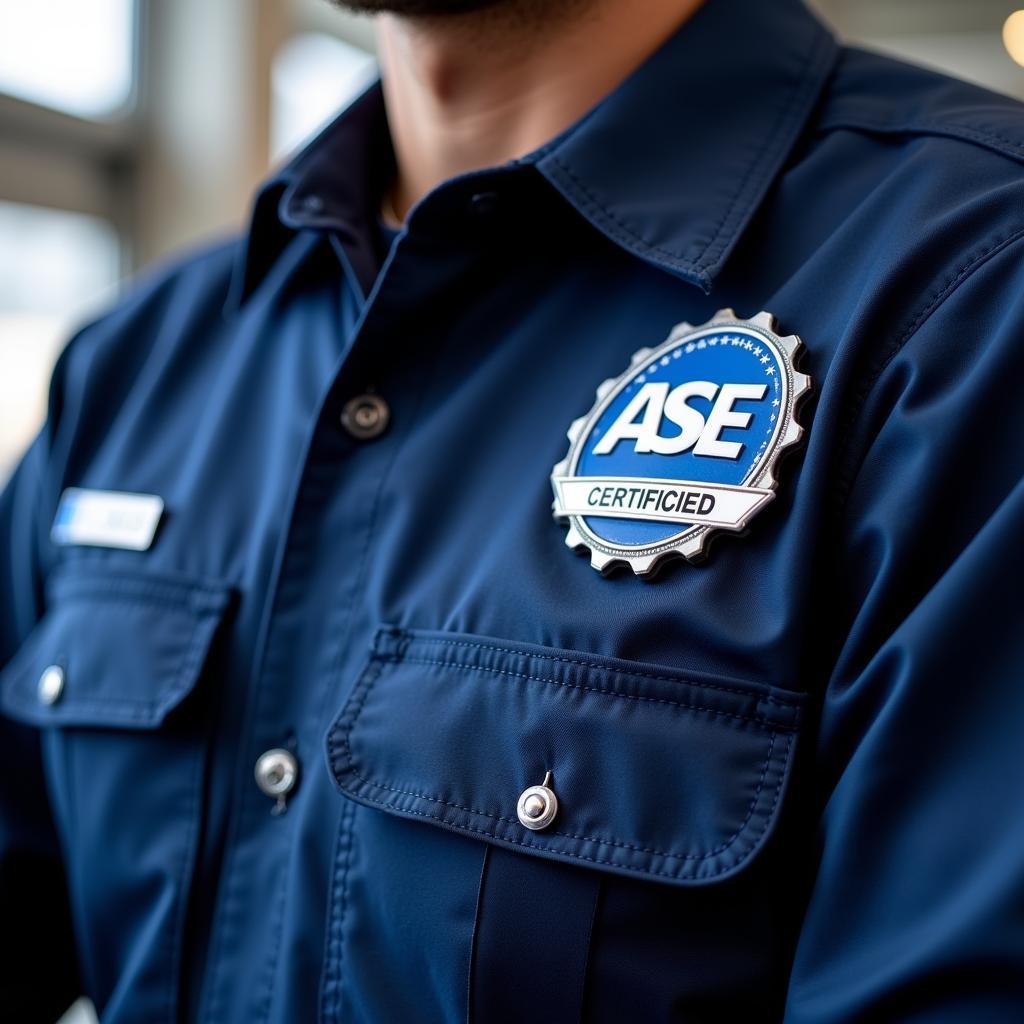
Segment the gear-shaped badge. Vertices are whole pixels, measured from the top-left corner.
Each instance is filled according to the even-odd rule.
[[[696,562],[704,556],[710,536],[719,531],[740,531],[775,496],[777,462],[783,451],[799,442],[803,430],[794,416],[798,402],[811,388],[810,378],[793,367],[803,343],[796,335],[778,336],[773,316],[763,311],[747,321],[725,308],[704,325],[677,324],[661,345],[636,351],[626,372],[599,385],[595,406],[568,428],[569,452],[553,469],[554,517],[569,524],[565,544],[574,549],[589,549],[592,567],[604,573],[623,563],[640,576],[650,577],[664,559],[677,555]]]

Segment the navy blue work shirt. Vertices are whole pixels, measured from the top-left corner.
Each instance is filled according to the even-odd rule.
[[[373,87],[260,192],[247,233],[149,279],[71,342],[54,375],[48,421],[2,498],[0,590],[2,1007],[9,1020],[49,1020],[79,991],[92,997],[105,1023],[776,1021],[1002,1022],[1024,1020],[1024,635],[1020,620],[1024,439],[1024,119],[1013,100],[838,44],[796,0],[712,0],[582,121],[527,158],[446,181],[418,203],[393,242],[379,231],[374,211],[392,165],[380,90]],[[596,387],[683,320],[699,325],[725,306],[748,318],[765,309],[802,340],[813,387],[802,446],[780,466],[778,497],[739,535],[719,539],[701,566],[676,560],[650,581],[625,570],[604,576],[566,546],[548,482],[572,421],[592,407]],[[147,550],[53,543],[50,524],[66,487],[159,495],[165,513]],[[550,773],[560,809],[549,829],[526,829],[517,817],[518,795]],[[256,783],[255,765],[273,749],[293,757],[297,780],[279,768],[280,800]]]

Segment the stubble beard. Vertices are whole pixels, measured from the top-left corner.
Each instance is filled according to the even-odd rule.
[[[510,22],[539,24],[550,21],[554,17],[589,6],[594,0],[327,0],[333,5],[359,14],[376,14],[387,13],[410,18],[434,18],[472,14],[478,12],[490,12],[508,18]]]

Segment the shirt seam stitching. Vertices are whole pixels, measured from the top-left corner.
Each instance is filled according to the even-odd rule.
[[[92,709],[108,711],[105,723],[144,721],[155,726],[189,694],[193,691],[221,620],[215,617],[212,630],[207,630],[208,615],[195,616],[188,638],[183,645],[176,670],[168,676],[174,681],[161,695],[151,699],[116,697],[69,696],[67,703],[55,707],[52,717],[40,714],[31,698],[18,692],[15,682],[29,675],[28,664],[22,671],[12,674],[12,681],[7,685],[3,703],[8,707],[21,710],[44,727],[76,727],[82,724],[71,715],[77,708],[86,711]],[[68,662],[67,654],[61,653],[55,662],[62,665]]]
[[[372,689],[382,674],[387,661],[377,660],[365,671],[362,683],[362,693],[351,703],[347,713],[352,717],[346,725],[339,724],[330,731],[329,744],[333,767],[339,771],[347,759],[346,773],[354,775],[371,787],[431,802],[495,821],[514,825],[518,820],[447,801],[438,796],[401,788],[363,775],[358,769],[351,743],[351,738]],[[642,847],[622,841],[557,831],[550,833],[569,839],[591,842],[681,861],[704,861],[725,851],[743,834],[756,808],[762,792],[768,768],[772,760],[778,732],[772,729],[769,733],[768,751],[761,769],[756,789],[744,820],[730,839],[718,847],[699,855],[682,854]],[[788,758],[792,742],[791,733],[781,760],[784,765]],[[373,802],[386,807],[394,806],[383,799],[366,796]],[[573,685],[538,678],[536,681],[577,688]],[[408,809],[407,813],[415,813],[442,820],[442,815],[432,815]],[[766,818],[766,828],[774,808],[774,802]],[[508,840],[526,846],[534,845],[520,840]],[[488,835],[493,833],[460,825]],[[568,856],[581,856],[568,852]]]
[[[411,635],[410,646],[414,648],[418,643],[486,650],[531,659],[535,658],[562,664],[572,665],[631,678],[641,678],[730,693],[800,711],[802,702],[798,700],[791,701],[734,687],[691,679],[685,676],[677,677],[619,668],[601,663],[597,660],[589,661],[486,643],[481,641],[460,641],[439,637]]]
[[[834,49],[834,40],[826,31],[819,31],[817,45],[809,49],[799,71],[799,81],[775,119],[763,142],[743,173],[738,191],[715,229],[712,238],[697,260],[697,265],[707,273],[727,247],[727,225],[731,221],[742,217],[744,211],[753,205],[754,200],[748,195],[745,203],[741,203],[752,180],[755,184],[774,179],[779,172],[778,154],[785,145],[793,146],[793,138],[784,131],[794,119],[794,111],[812,90],[820,90],[823,86],[823,76],[811,75],[810,70],[828,49]],[[767,169],[763,168],[767,158],[771,166]],[[753,188],[754,195],[760,194],[760,188]],[[760,176],[756,174],[759,164],[762,168]],[[806,115],[802,123],[806,125]]]
[[[933,119],[890,121],[863,116],[848,116],[831,120],[825,118],[816,128],[816,133],[823,134],[844,130],[859,130],[871,133],[904,134],[926,137],[944,137],[982,146],[1019,162],[1024,159],[1024,142],[986,129]]]
[[[870,397],[887,368],[916,334],[941,307],[992,258],[1024,237],[1024,226],[1007,233],[1000,234],[958,267],[937,289],[933,290],[927,301],[909,321],[893,343],[886,349],[876,367],[868,376],[853,398],[847,419],[840,448],[848,460],[852,454],[851,449],[853,433]],[[837,486],[837,509],[843,511],[853,490],[865,452],[856,467],[841,477]]]
[[[761,716],[742,714],[664,697],[657,697],[640,694],[627,694],[605,687],[595,687],[512,670],[439,659],[420,658],[405,656],[401,658],[386,657],[382,660],[394,663],[424,665],[458,669],[523,679],[527,681],[604,695],[619,699],[650,703],[661,703],[698,713],[704,712],[753,724],[765,731],[788,731],[794,727],[771,721]]]
[[[724,852],[742,836],[756,808],[772,756],[776,734],[772,733],[771,743],[748,814],[736,833],[722,846],[701,855],[688,855],[647,849],[620,842],[559,832],[553,833],[561,837],[615,847],[683,862],[680,868],[672,872],[634,865],[624,864],[567,850],[560,850],[522,839],[502,837],[502,841],[518,846],[638,873],[676,879],[697,876],[686,873],[687,862],[694,866]],[[754,849],[758,841],[770,825],[779,799],[786,774],[784,767],[789,758],[793,737],[786,736],[786,748],[779,759],[782,767],[771,804],[764,815],[764,824],[760,831],[751,837],[750,849]],[[447,820],[442,813],[434,814],[407,808],[399,812],[449,824],[459,831],[466,831],[495,839],[499,838],[494,829],[483,829],[468,825],[455,825]],[[505,823],[516,824],[510,819],[458,807],[439,799],[410,793],[406,795],[428,800]],[[363,793],[362,798],[383,808],[399,810],[393,803]],[[348,772],[362,778],[354,766],[350,748],[346,746],[349,757]],[[734,865],[727,865],[702,877],[715,877],[731,869]],[[330,736],[331,753],[337,755],[336,731]],[[370,780],[363,779],[371,786],[376,785]],[[736,863],[742,863],[743,855]]]
[[[696,257],[691,258],[682,253],[651,244],[608,208],[554,151],[545,157],[558,167],[569,180],[586,206],[601,213],[612,223],[606,228],[614,238],[617,230],[623,236],[617,240],[641,246],[648,253],[665,258],[676,268],[696,273],[706,282],[710,279],[709,270],[727,247],[727,226],[750,205],[748,186],[757,167],[767,156],[773,156],[780,145],[781,127],[789,122],[798,103],[814,86],[821,87],[821,81],[807,72],[833,39],[826,33],[820,33],[816,47],[810,49],[799,70],[799,78],[772,125],[772,131],[764,136],[740,177],[739,184],[721,217],[711,230],[710,237]],[[770,171],[763,171],[761,178],[779,173],[774,162]]]

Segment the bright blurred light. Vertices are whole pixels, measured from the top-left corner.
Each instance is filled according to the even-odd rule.
[[[0,0],[0,91],[87,118],[110,116],[128,103],[133,87],[134,0]]]
[[[272,72],[272,114],[271,135],[272,157],[276,160],[301,145],[368,86],[378,73],[376,59],[365,51],[326,34],[310,33],[296,36],[287,42],[274,58]]]
[[[44,419],[48,381],[57,356],[77,324],[113,296],[120,269],[119,239],[112,225],[102,219],[77,213],[0,201],[0,485]]]
[[[1011,58],[1018,64],[1024,66],[1024,10],[1019,10],[1010,14],[1004,24],[1002,34],[1005,47]]]

